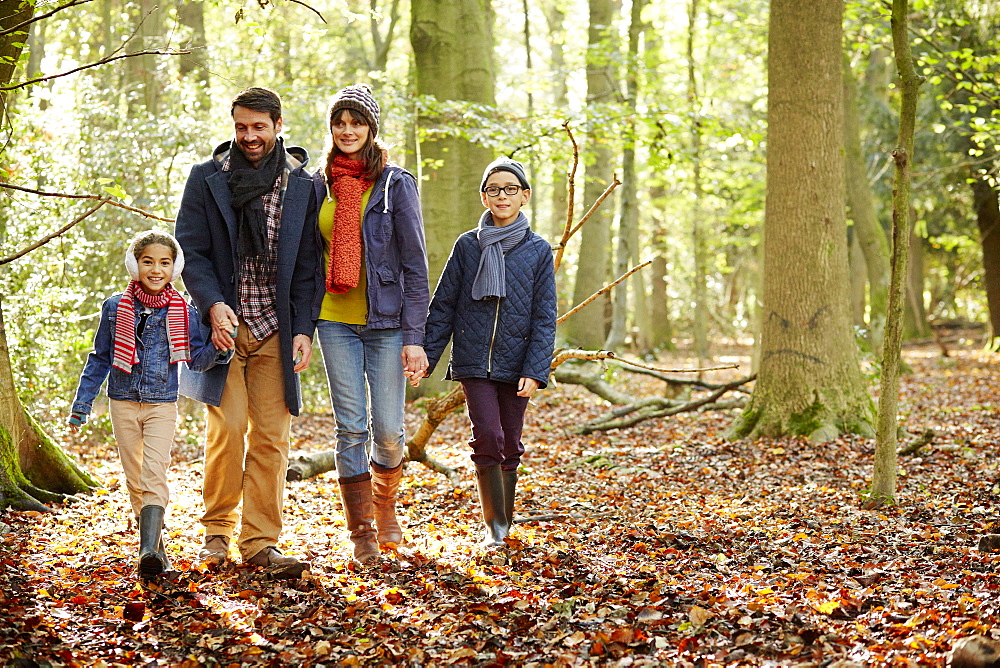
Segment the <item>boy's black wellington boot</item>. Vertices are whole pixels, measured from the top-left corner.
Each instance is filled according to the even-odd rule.
[[[518,477],[518,473],[515,468],[514,470],[502,470],[502,476],[505,517],[508,535],[513,527],[514,519],[514,504],[516,488]]]
[[[164,528],[161,528],[157,543],[156,551],[159,555],[164,566],[164,571],[170,570],[171,564],[169,559],[166,553],[164,539]]]
[[[476,467],[478,488],[483,517],[486,530],[483,543],[487,547],[504,547],[504,540],[509,530],[509,524],[505,516],[505,502],[502,473],[499,465]]]
[[[139,528],[140,546],[138,568],[139,576],[145,579],[150,579],[164,572],[170,565],[159,551],[162,547],[161,543],[162,539],[161,535],[164,517],[164,508],[156,505],[142,506],[139,517]]]

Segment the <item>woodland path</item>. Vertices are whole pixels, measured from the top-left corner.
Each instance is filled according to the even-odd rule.
[[[476,497],[467,453],[464,413],[449,417],[428,446],[433,455],[463,471],[460,487],[419,465],[408,465],[401,504],[413,545],[374,570],[351,566],[334,473],[288,486],[283,547],[315,564],[308,578],[294,583],[264,581],[259,571],[234,566],[214,575],[187,569],[200,544],[197,450],[180,435],[173,468],[169,552],[182,572],[165,599],[136,588],[132,556],[138,544],[127,518],[124,484],[112,448],[85,443],[67,446],[109,489],[47,515],[5,513],[11,531],[0,537],[0,663],[19,666],[172,665],[544,665],[819,666],[846,659],[861,665],[941,665],[956,639],[978,633],[1000,635],[1000,555],[977,552],[979,535],[1000,532],[1000,360],[975,348],[956,349],[947,360],[929,346],[903,352],[915,372],[902,378],[901,420],[912,434],[933,428],[938,436],[916,456],[901,459],[899,506],[878,512],[859,511],[860,495],[870,480],[873,441],[849,437],[820,447],[797,441],[725,441],[731,412],[690,413],[645,422],[633,428],[587,436],[566,436],[564,430],[602,413],[603,407],[579,387],[565,386],[542,392],[530,412],[518,514],[550,518],[516,525],[508,553],[480,552]],[[314,416],[294,421],[295,449],[328,449],[331,418]],[[635,394],[660,392],[658,380],[627,376]]]

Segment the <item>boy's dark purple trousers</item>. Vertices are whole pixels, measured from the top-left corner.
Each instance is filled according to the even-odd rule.
[[[501,465],[504,470],[517,470],[524,448],[521,438],[525,411],[530,398],[518,396],[516,384],[478,378],[466,378],[460,380],[465,394],[473,435],[470,444],[474,451],[471,458],[477,467]]]

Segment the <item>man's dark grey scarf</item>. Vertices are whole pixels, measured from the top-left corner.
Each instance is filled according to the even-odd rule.
[[[237,256],[241,259],[251,256],[258,257],[264,255],[267,249],[267,219],[262,197],[273,190],[275,182],[285,167],[285,152],[282,138],[278,138],[270,155],[264,159],[256,169],[251,165],[234,140],[231,145],[230,156],[230,172],[228,183],[232,197],[231,204],[237,215]]]
[[[473,299],[480,300],[491,297],[502,298],[506,296],[506,289],[504,255],[522,241],[530,230],[528,218],[520,212],[514,222],[502,227],[498,227],[492,224],[492,214],[488,209],[480,219],[477,234],[481,255],[477,273],[473,281],[472,294]]]

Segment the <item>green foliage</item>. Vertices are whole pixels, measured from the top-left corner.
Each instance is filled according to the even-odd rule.
[[[650,2],[643,11],[643,50],[636,64],[625,64],[621,38],[628,31],[628,6],[618,9],[606,45],[595,47],[611,70],[633,69],[639,85],[633,118],[622,85],[610,99],[586,99],[587,5],[583,1],[543,0],[529,5],[533,67],[526,66],[521,2],[493,0],[495,41],[496,105],[479,105],[413,95],[407,3],[401,3],[386,58],[380,57],[367,11],[340,3],[317,5],[329,24],[297,3],[203,3],[204,37],[183,21],[177,6],[161,5],[154,18],[161,30],[146,35],[137,3],[114,6],[102,0],[59,12],[35,26],[45,40],[28,39],[14,80],[21,80],[30,50],[44,44],[43,74],[56,73],[109,55],[134,33],[153,48],[192,48],[190,56],[124,60],[27,88],[9,97],[12,140],[0,146],[0,169],[8,181],[49,191],[108,195],[166,218],[174,217],[188,168],[230,136],[229,99],[245,85],[268,85],[283,95],[286,140],[309,149],[313,168],[320,162],[327,135],[326,115],[333,92],[349,82],[369,82],[382,104],[380,136],[389,142],[392,159],[426,175],[437,165],[427,158],[418,166],[419,142],[454,135],[527,162],[532,170],[534,227],[546,233],[565,221],[566,211],[552,209],[553,182],[567,171],[574,155],[562,124],[568,122],[582,148],[600,141],[618,156],[626,145],[636,150],[642,255],[659,252],[665,257],[667,290],[668,313],[681,337],[690,329],[693,268],[691,226],[696,131],[700,139],[701,200],[714,338],[750,336],[761,268],[757,260],[765,193],[767,10],[759,0],[702,0],[695,25],[694,56],[698,108],[688,100],[687,20],[676,7]],[[984,318],[979,251],[967,178],[996,179],[996,137],[1000,135],[996,11],[983,2],[914,2],[918,70],[928,79],[919,111],[914,190],[918,227],[927,245],[927,294],[935,318]],[[122,259],[125,239],[143,228],[169,225],[106,206],[58,239],[0,271],[0,289],[18,386],[34,414],[60,415],[68,405],[91,340],[102,300],[126,285]],[[886,7],[852,0],[845,14],[846,47],[862,85],[863,135],[870,179],[887,228],[896,105]],[[85,211],[86,202],[1,191],[0,240],[5,255],[35,241]],[[326,389],[319,356],[302,378],[307,407],[326,411]],[[374,8],[379,41],[388,37],[392,2],[379,0]],[[575,219],[593,204],[579,199],[591,154],[581,149]],[[570,275],[559,286],[568,295],[578,251],[573,241],[563,262]],[[197,56],[205,72],[183,70]],[[146,107],[151,89],[158,103]]]

